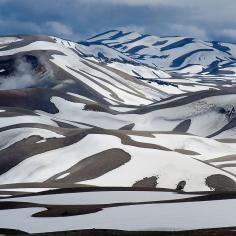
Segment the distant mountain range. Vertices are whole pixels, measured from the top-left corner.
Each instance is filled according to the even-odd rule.
[[[96,57],[106,61],[125,61],[142,63],[165,71],[184,73],[191,73],[195,74],[199,73],[210,74],[235,74],[236,50],[236,44],[219,42],[215,41],[211,42],[204,41],[192,38],[180,37],[160,37],[148,35],[143,35],[132,32],[125,32],[113,30],[95,36],[84,42],[80,43],[88,47],[87,51],[91,52]],[[110,47],[118,52],[111,53]]]

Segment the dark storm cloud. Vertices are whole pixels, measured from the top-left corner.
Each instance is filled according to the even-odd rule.
[[[0,0],[0,34],[17,34],[21,33],[36,34],[44,34],[55,35],[76,40],[83,39],[107,30],[114,29],[123,29],[162,36],[169,35],[177,35],[195,37],[208,40],[219,40],[232,41],[236,42],[236,18],[235,14],[236,4],[236,0],[39,0]]]

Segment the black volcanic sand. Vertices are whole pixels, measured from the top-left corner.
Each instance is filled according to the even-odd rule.
[[[115,149],[109,149],[84,159],[80,161],[75,165],[71,168],[61,173],[54,176],[47,181],[48,182],[54,181],[59,182],[73,183],[96,178],[101,176],[108,172],[113,170],[123,165],[131,160],[131,155],[122,150],[114,148]],[[61,180],[57,180],[57,178],[61,175],[66,173],[70,173],[70,174]]]
[[[210,188],[216,191],[236,191],[236,185],[235,181],[226,176],[218,174],[214,175],[213,175],[206,178],[206,185]]]
[[[186,120],[180,123],[173,131],[182,132],[187,132],[191,124],[191,119],[187,119],[189,120]]]
[[[230,228],[228,229],[220,229],[198,230],[192,231],[166,232],[134,232],[136,231],[130,232],[126,231],[110,230],[93,229],[89,230],[73,231],[58,232],[50,233],[32,234],[30,235],[45,236],[52,236],[56,235],[61,236],[235,236],[236,232],[234,232],[235,228]],[[28,235],[28,234],[21,231],[16,230],[4,229],[0,229],[0,233],[4,235]]]
[[[194,151],[183,149],[175,149],[174,151],[178,152],[185,155],[201,155],[201,154]]]
[[[153,177],[149,177],[143,178],[143,179],[136,182],[133,186],[134,187],[140,187],[155,188],[157,185],[157,179],[159,179],[155,176],[151,176]]]
[[[213,229],[199,230],[187,231],[169,232],[171,231],[163,232],[155,232],[151,231],[147,232],[143,231],[142,232],[132,231],[106,230],[100,229],[94,229],[84,230],[74,231],[54,232],[50,233],[32,234],[31,235],[44,236],[52,236],[56,235],[61,236],[236,236],[235,228],[224,228],[220,229]],[[0,233],[3,235],[29,235],[25,232],[20,231],[18,230],[4,229],[0,229]]]
[[[126,231],[110,230],[99,230],[95,229],[87,230],[76,231],[64,232],[59,232],[44,234],[37,234],[35,235],[44,236],[49,236],[53,235],[64,236],[112,236],[235,236],[236,232],[234,232],[235,228],[228,228],[224,229],[219,229],[199,230],[190,231],[170,232],[134,232],[136,231],[130,232]]]

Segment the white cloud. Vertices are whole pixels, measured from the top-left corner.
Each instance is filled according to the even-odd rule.
[[[54,35],[59,37],[77,40],[90,37],[94,35],[112,29],[120,29],[128,31],[136,31],[140,33],[146,33],[163,36],[170,35],[177,35],[216,40],[228,40],[235,39],[235,26],[236,16],[235,12],[236,6],[236,0],[137,0],[71,0],[68,5],[68,0],[43,0],[39,1],[27,0],[0,0],[0,3],[11,3],[11,8],[4,9],[5,4],[1,4],[2,15],[0,17],[0,34],[14,34],[21,33]],[[13,7],[16,1],[16,6],[21,6],[21,9]],[[53,16],[53,21],[51,11],[57,12]]]
[[[234,39],[232,40],[236,41],[236,29],[225,29],[221,31],[221,35],[224,37]]]
[[[95,2],[111,4],[127,5],[132,6],[151,6],[164,5],[183,6],[191,5],[193,2],[191,4],[191,0],[77,0],[78,3],[83,2],[90,3]]]
[[[200,38],[198,39],[208,40],[208,36],[206,31],[203,29],[197,26],[191,25],[176,24],[172,24],[169,26],[171,33],[172,31],[172,35],[182,36],[189,37]]]
[[[54,21],[49,21],[51,22],[46,22],[45,26],[47,27],[47,32],[52,32],[50,33],[57,36],[66,37],[72,37],[74,33],[72,29],[68,26],[60,22]]]
[[[141,26],[133,25],[129,25],[125,26],[119,27],[117,29],[122,31],[129,32],[138,32],[136,33],[144,34],[145,32],[145,27]]]
[[[33,22],[25,21],[7,20],[9,19],[3,20],[0,19],[0,27],[2,28],[7,27],[14,30],[15,31],[20,34],[24,33],[27,30],[28,33],[37,34],[50,35],[67,38],[70,39],[75,39],[79,36],[72,29],[71,27],[64,24],[58,21],[49,21],[38,24]]]
[[[34,76],[33,77],[33,73],[31,65],[24,60],[23,59],[19,59],[17,62],[16,70],[14,75],[7,77],[1,79],[0,88],[0,90],[6,90],[15,89],[26,88],[32,86],[36,83],[36,80]]]

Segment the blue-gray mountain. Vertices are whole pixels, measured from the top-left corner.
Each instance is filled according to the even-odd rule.
[[[234,68],[236,60],[236,45],[231,43],[218,42],[214,41],[212,42],[204,41],[192,38],[180,37],[160,37],[148,35],[141,35],[137,33],[112,30],[91,38],[85,42],[81,42],[81,44],[91,47],[100,46],[107,46],[120,52],[138,62],[173,72],[176,71],[182,73],[227,74],[225,73],[235,74]],[[106,58],[109,61],[120,60],[119,54],[110,55],[102,50],[95,55],[101,59],[101,60]]]

